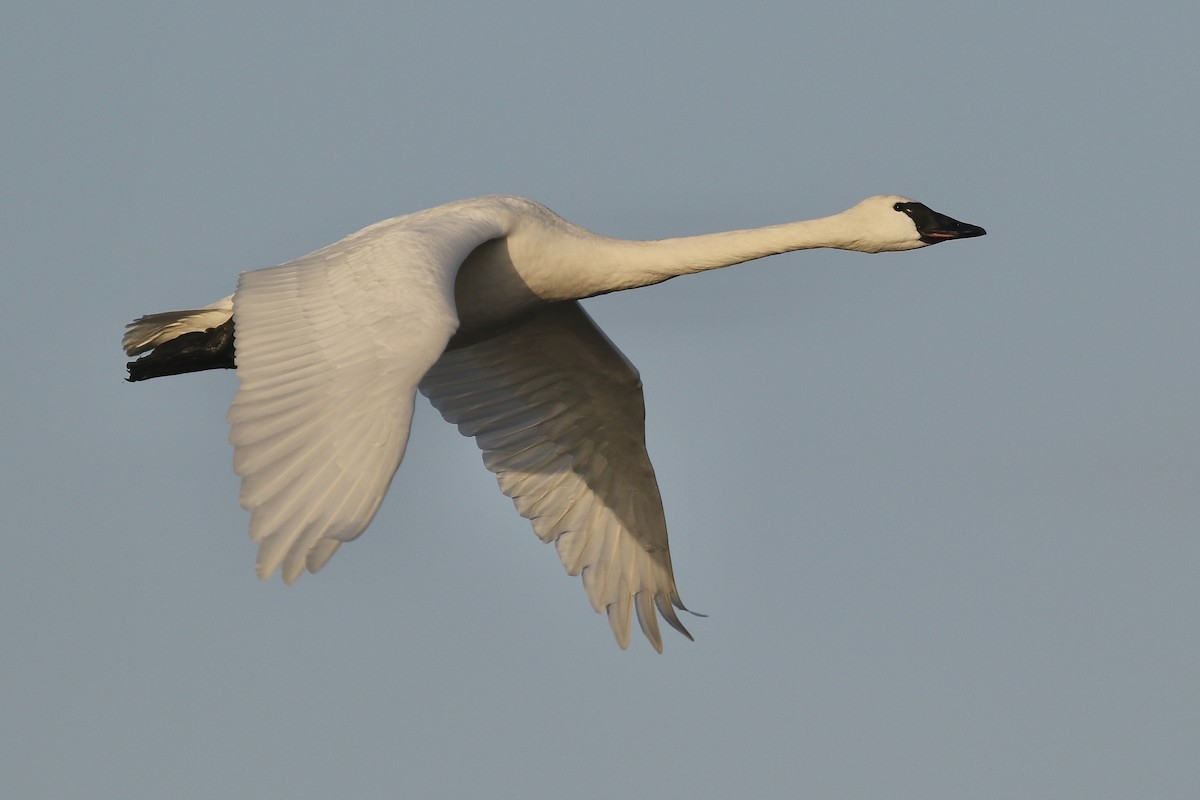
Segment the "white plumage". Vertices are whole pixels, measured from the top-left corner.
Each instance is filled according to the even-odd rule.
[[[129,356],[155,350],[187,333],[202,334],[233,319],[239,388],[228,415],[243,506],[251,512],[250,535],[260,546],[256,570],[264,579],[280,568],[286,583],[325,564],[341,543],[359,536],[376,514],[404,452],[418,386],[445,418],[479,443],[486,465],[543,542],[554,542],[568,574],[581,575],[593,608],[605,611],[620,647],[627,647],[632,614],[657,650],[662,648],[656,613],[689,638],[674,609],[683,608],[671,569],[664,512],[644,440],[644,411],[639,374],[573,300],[791,250],[824,246],[873,252],[914,249],[943,239],[982,235],[983,229],[957,222],[901,197],[876,197],[832,217],[754,230],[649,242],[612,240],[571,225],[531,200],[499,196],[462,201],[373,225],[321,250],[278,267],[242,273],[236,293],[203,309],[147,315],[129,325],[122,344]]]

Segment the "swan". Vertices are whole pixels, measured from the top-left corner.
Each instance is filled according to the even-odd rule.
[[[534,201],[511,196],[490,196],[459,201],[376,223],[309,255],[278,266],[241,273],[235,293],[203,308],[146,315],[128,324],[122,342],[130,381],[217,368],[234,368],[240,383],[228,413],[241,505],[250,512],[250,537],[258,544],[257,575],[266,580],[279,569],[287,584],[324,566],[342,543],[357,538],[374,518],[404,453],[418,389],[465,436],[474,437],[501,488],[544,542],[554,542],[567,574],[580,576],[594,610],[605,612],[619,647],[627,648],[633,613],[648,641],[662,652],[657,615],[690,640],[674,609],[684,610],[672,571],[663,506],[645,445],[643,396],[638,372],[576,301],[789,251],[824,247],[872,253],[915,249],[944,241],[985,235],[983,228],[952,219],[903,196],[876,196],[832,216],[754,229],[652,241],[610,239],[570,223]]]

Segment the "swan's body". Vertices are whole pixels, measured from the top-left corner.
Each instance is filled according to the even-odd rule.
[[[580,574],[595,610],[605,610],[619,645],[627,647],[632,611],[655,648],[662,650],[655,610],[689,639],[673,608],[683,608],[672,574],[663,509],[644,441],[644,410],[638,373],[573,300],[659,282],[668,278],[798,249],[825,247],[873,252],[914,249],[944,239],[983,235],[983,229],[957,222],[901,197],[873,197],[833,217],[752,230],[649,242],[608,239],[570,224],[536,202],[499,195],[458,202],[374,224],[326,248],[281,266],[242,273],[236,293],[203,309],[149,315],[130,324],[122,343],[128,355],[153,351],[130,365],[131,380],[236,364],[240,385],[228,415],[236,472],[242,476],[241,504],[251,512],[250,536],[259,543],[258,574],[266,579],[280,566],[286,583],[325,564],[341,543],[360,536],[375,514],[404,453],[417,387],[462,434],[475,437],[502,488],[544,541],[554,541],[569,574]]]

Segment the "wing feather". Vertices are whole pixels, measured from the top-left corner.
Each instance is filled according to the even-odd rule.
[[[690,639],[673,609],[683,607],[672,574],[662,502],[644,442],[644,406],[638,373],[575,302],[547,306],[524,323],[470,345],[447,351],[424,377],[419,387],[446,419],[477,440],[487,468],[496,474],[499,485],[543,541],[554,542],[568,574],[581,576],[593,609],[606,612],[617,643],[623,648],[628,645],[632,614],[636,613],[642,631],[657,650],[663,649],[657,614]]]
[[[405,450],[418,382],[443,351],[458,322],[453,302],[453,280],[462,261],[477,245],[503,234],[499,224],[485,214],[439,215],[436,210],[375,225],[311,255],[277,267],[242,274],[233,301],[239,388],[229,412],[235,471],[242,477],[241,504],[251,512],[251,538],[260,545],[256,569],[264,579],[281,567],[284,581],[293,582],[305,569],[314,572],[326,563],[341,542],[357,538],[376,514]],[[156,333],[148,325],[134,332],[144,339]]]

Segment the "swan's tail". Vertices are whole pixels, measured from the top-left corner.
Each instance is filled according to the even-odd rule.
[[[121,344],[127,355],[148,354],[127,364],[129,382],[169,375],[220,368],[234,368],[234,328],[232,314],[232,300],[231,296],[202,309],[165,312],[143,316],[128,325]]]

